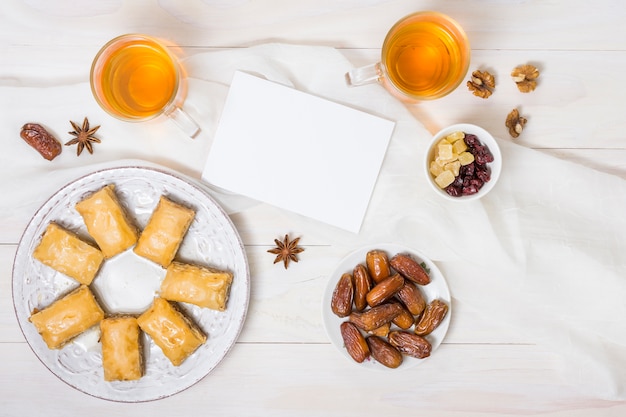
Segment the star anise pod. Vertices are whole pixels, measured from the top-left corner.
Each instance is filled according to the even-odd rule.
[[[277,239],[273,239],[277,247],[272,249],[268,250],[268,252],[277,255],[274,261],[274,265],[275,264],[283,260],[285,270],[289,265],[290,261],[298,262],[297,254],[303,252],[305,249],[297,246],[300,239],[300,237],[290,241],[288,235],[286,234],[282,242]]]
[[[77,144],[77,157],[81,154],[84,148],[86,148],[90,154],[93,154],[93,143],[101,143],[101,140],[92,135],[101,127],[97,126],[93,128],[90,128],[88,119],[85,116],[82,126],[80,126],[71,120],[70,122],[75,131],[67,132],[76,137],[64,144],[67,146]]]

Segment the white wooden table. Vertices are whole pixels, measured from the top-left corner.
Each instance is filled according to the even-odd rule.
[[[472,46],[472,67],[492,70],[498,79],[507,79],[509,70],[521,63],[536,63],[542,71],[542,86],[532,95],[497,94],[479,103],[462,87],[446,98],[410,110],[432,132],[459,120],[475,122],[503,139],[508,137],[503,120],[514,106],[531,116],[521,144],[626,179],[624,98],[626,94],[626,6],[619,0],[582,1],[463,1],[306,0],[294,1],[264,0],[101,1],[77,0],[4,0],[0,6],[0,85],[43,89],[47,78],[69,83],[86,80],[93,52],[108,39],[125,32],[144,32],[169,38],[189,54],[215,49],[240,48],[270,42],[337,47],[356,66],[376,61],[385,31],[399,18],[413,11],[434,7],[455,17],[467,30]],[[360,384],[369,374],[346,362],[329,342],[321,324],[320,301],[329,273],[351,248],[333,246],[333,242],[304,240],[301,262],[285,271],[267,252],[274,239],[288,232],[297,235],[284,211],[267,205],[259,205],[231,216],[245,244],[253,280],[248,318],[238,341],[224,361],[198,384],[170,398],[136,405],[110,402],[88,396],[64,384],[46,369],[29,348],[16,322],[11,295],[11,269],[20,235],[26,224],[0,220],[0,416],[63,416],[148,415],[363,416],[386,415],[476,416],[481,415],[626,416],[626,402],[613,402],[590,397],[570,389],[562,380],[558,355],[458,305],[450,330],[435,359],[421,365],[418,372],[393,377],[381,374],[375,383]],[[18,139],[20,122],[0,117],[3,149]],[[41,202],[55,190],[41,186]],[[10,166],[2,165],[0,176],[11,176]],[[3,199],[11,199],[10,191],[0,190]],[[384,386],[400,379],[401,387]],[[29,106],[28,102],[16,102],[14,106]]]

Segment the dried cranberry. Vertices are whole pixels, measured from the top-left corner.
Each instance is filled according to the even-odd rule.
[[[480,169],[476,170],[476,176],[481,180],[484,182],[488,182],[491,178],[490,177],[490,171],[487,166],[485,169]]]
[[[476,166],[473,162],[462,166],[459,172],[459,175],[461,175],[465,177],[470,177],[474,175],[474,170]]]
[[[478,140],[477,136],[473,134],[465,134],[465,135],[464,139],[466,144],[470,147],[473,147],[480,143]]]
[[[462,191],[462,195],[470,195],[474,194],[478,192],[478,188],[474,186],[469,186],[467,187],[463,187]]]
[[[477,178],[474,178],[470,180],[470,185],[475,187],[478,189],[479,189],[483,186],[484,182],[481,180]]]
[[[461,195],[461,187],[457,187],[452,185],[450,185],[444,189],[450,195],[455,197]]]

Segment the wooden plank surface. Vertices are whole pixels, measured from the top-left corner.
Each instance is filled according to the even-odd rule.
[[[501,0],[480,1],[288,0],[137,0],[59,0],[5,0],[0,5],[0,86],[35,89],[88,82],[88,69],[94,54],[105,41],[123,32],[143,32],[166,38],[188,55],[276,42],[337,47],[356,67],[377,61],[384,33],[398,18],[417,10],[435,8],[456,18],[466,29],[472,45],[471,69],[487,69],[496,75],[496,93],[486,101],[473,96],[463,87],[439,101],[408,107],[412,114],[432,133],[454,122],[478,123],[502,139],[510,140],[504,126],[505,115],[516,106],[530,120],[518,144],[626,179],[626,120],[623,116],[626,85],[622,79],[626,71],[626,5],[616,0],[583,1]],[[272,264],[271,239],[282,235],[292,215],[261,203],[231,217],[240,232],[250,263],[252,283],[248,317],[236,346],[213,373],[188,390],[163,400],[133,405],[98,400],[69,387],[49,372],[28,347],[15,318],[11,294],[11,270],[18,241],[33,212],[19,209],[8,219],[0,219],[0,357],[0,416],[98,416],[127,414],[159,416],[179,415],[332,416],[414,415],[451,416],[625,416],[626,401],[606,401],[582,393],[562,377],[564,364],[559,355],[461,303],[456,303],[449,333],[435,356],[414,370],[414,385],[398,385],[393,373],[369,373],[345,361],[328,340],[322,324],[321,299],[331,272],[350,248],[337,245],[321,236],[305,236],[301,263],[288,271]],[[508,76],[513,66],[533,62],[541,71],[540,87],[532,94],[520,94]],[[0,119],[2,137],[16,134],[8,128],[14,121]],[[42,194],[34,206],[44,202],[48,195]],[[12,174],[0,168],[1,175]]]

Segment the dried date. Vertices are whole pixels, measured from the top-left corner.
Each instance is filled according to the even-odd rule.
[[[367,294],[366,299],[369,306],[374,306],[379,305],[391,298],[397,293],[404,284],[404,278],[398,274],[394,274],[375,285]]]
[[[369,357],[370,353],[369,347],[365,339],[357,327],[353,324],[349,322],[344,322],[340,325],[340,329],[344,344],[349,354],[356,362],[360,363]]]
[[[430,272],[425,265],[409,254],[399,253],[388,259],[386,252],[379,250],[371,250],[367,254],[365,263],[356,265],[352,271],[344,273],[336,284],[331,303],[332,311],[340,317],[347,317],[340,327],[345,347],[353,359],[360,363],[371,357],[388,368],[400,367],[405,355],[420,359],[431,356],[432,345],[425,337],[440,325],[447,313],[448,307],[444,301],[434,300],[429,305],[419,286],[431,283]]]
[[[366,255],[366,262],[367,268],[372,279],[376,283],[380,282],[391,275],[390,266],[387,254],[381,250],[370,250]]]
[[[382,338],[375,336],[371,336],[366,339],[371,356],[377,361],[387,367],[392,368],[397,368],[403,363],[403,356],[401,352]]]
[[[400,313],[392,320],[392,323],[402,329],[406,330],[410,328],[415,322],[415,317],[409,312],[407,308],[403,306],[398,302],[395,302],[401,305],[402,309]]]
[[[424,310],[426,306],[426,301],[420,289],[412,282],[405,280],[405,284],[403,286],[396,294],[396,298],[398,298],[411,313],[415,316],[421,315]]]
[[[424,338],[416,334],[405,331],[391,331],[388,336],[390,344],[398,349],[402,353],[420,359],[430,356],[432,345]]]
[[[62,149],[61,143],[50,133],[42,126],[40,124],[32,123],[27,123],[22,128],[20,134],[21,138],[28,144],[40,153],[43,158],[50,161],[52,160],[61,153]]]
[[[349,316],[349,321],[353,323],[362,330],[369,332],[374,330],[393,320],[402,310],[402,306],[396,303],[389,303],[383,304],[371,308],[361,313],[359,312],[352,312]]]
[[[419,321],[415,327],[415,332],[417,335],[424,336],[429,334],[441,324],[446,315],[448,310],[448,306],[440,300],[436,299],[429,303]]]
[[[396,254],[390,261],[390,265],[405,278],[422,285],[426,285],[430,283],[430,278],[428,274],[418,262],[409,255],[403,254]]]
[[[387,322],[381,326],[368,332],[368,334],[376,336],[384,337],[388,337],[387,336],[390,331],[391,327],[391,322]]]
[[[367,296],[370,291],[372,285],[371,283],[371,279],[367,270],[362,264],[358,264],[353,270],[354,288],[354,301],[355,307],[357,311],[361,311],[365,309],[368,305],[367,300]]]
[[[331,304],[331,309],[336,316],[340,317],[347,317],[352,311],[352,307],[354,290],[353,279],[351,274],[345,272],[337,283],[332,295]]]

